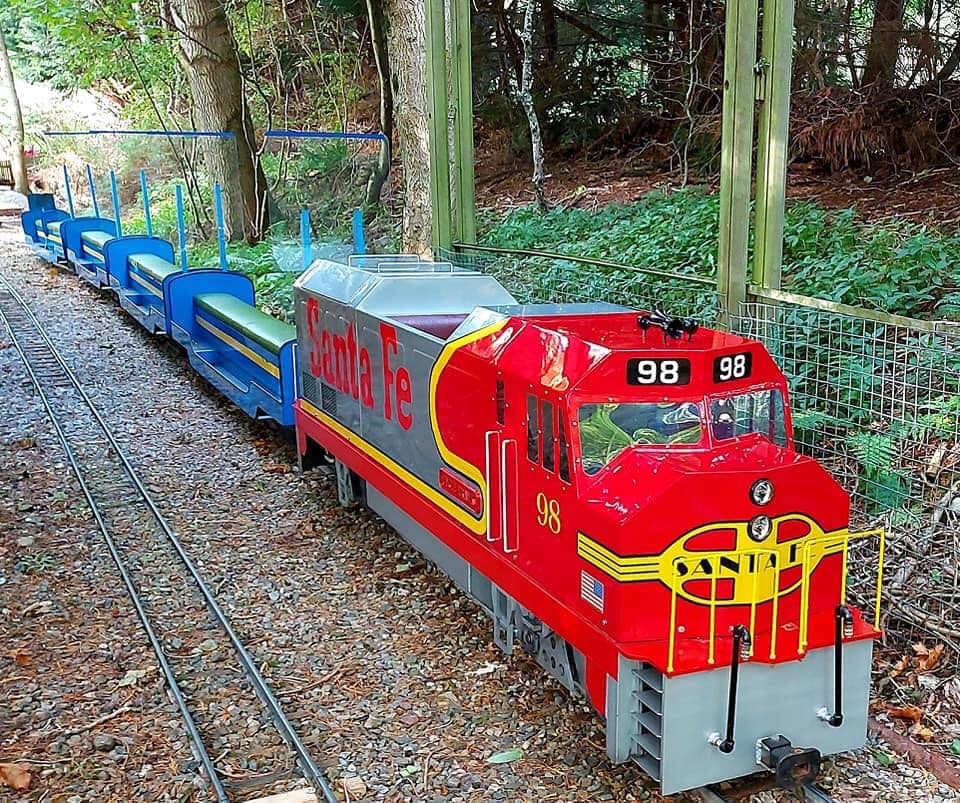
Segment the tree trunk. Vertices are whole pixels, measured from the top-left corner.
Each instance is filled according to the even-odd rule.
[[[5,39],[2,30],[0,30],[0,64],[7,87],[12,107],[14,128],[12,142],[11,164],[13,171],[14,187],[16,191],[25,195],[29,192],[29,185],[24,154],[24,143],[25,137],[22,113],[12,68],[7,50]]]
[[[945,81],[951,78],[960,64],[960,36],[958,36],[946,60],[937,73],[935,77],[935,81]]]
[[[387,38],[395,123],[404,184],[402,234],[403,250],[421,254],[430,253],[432,237],[432,208],[430,192],[430,156],[426,84],[425,6],[423,0],[384,0],[384,13],[388,23]]]
[[[267,204],[267,183],[256,152],[254,129],[244,94],[237,47],[221,0],[171,0],[172,17],[179,36],[179,55],[190,85],[198,125],[204,130],[227,131],[234,133],[235,140],[207,138],[201,140],[207,170],[213,181],[219,181],[223,189],[227,238],[238,239],[242,236],[251,242],[261,239],[269,223]]]
[[[366,0],[373,53],[378,76],[380,96],[379,114],[381,132],[386,136],[386,143],[382,145],[375,168],[371,173],[367,186],[365,197],[365,209],[372,211],[379,205],[383,186],[389,174],[393,124],[393,99],[386,34],[386,22],[382,0]]]
[[[538,208],[542,213],[547,207],[544,186],[544,152],[542,135],[532,94],[533,82],[533,22],[534,0],[526,0],[523,32],[521,38],[523,45],[522,77],[519,93],[519,98],[527,117],[530,133],[533,168],[532,180]]]
[[[865,64],[862,81],[863,86],[875,85],[890,88],[894,82],[901,41],[903,34],[903,14],[906,0],[876,0],[876,4],[870,40],[867,47]]]

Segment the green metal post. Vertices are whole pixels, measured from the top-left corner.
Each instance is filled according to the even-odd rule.
[[[454,54],[452,84],[454,107],[454,163],[457,211],[456,220],[456,233],[458,241],[469,244],[476,243],[474,145],[472,79],[471,0],[451,0],[452,39]]]
[[[753,282],[762,287],[780,289],[788,143],[795,0],[764,0],[762,40],[761,44],[762,86],[757,155],[756,217]]]
[[[724,73],[724,88],[722,104],[722,137],[718,266],[718,285],[724,322],[729,321],[729,316],[735,314],[746,293],[751,186],[757,32],[758,0],[728,0],[726,10]]]
[[[427,79],[427,110],[430,146],[432,219],[432,242],[434,251],[452,248],[452,212],[450,192],[448,93],[446,60],[445,1],[441,0],[427,0],[425,12],[425,32]]]

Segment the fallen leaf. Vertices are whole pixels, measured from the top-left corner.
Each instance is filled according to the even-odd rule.
[[[456,709],[460,708],[460,702],[456,696],[449,690],[438,695],[436,699],[436,705],[441,710]]]
[[[510,763],[523,757],[523,750],[516,748],[505,751],[499,752],[491,756],[487,759],[487,763],[492,764],[501,764]]]
[[[944,645],[941,643],[935,646],[917,660],[916,665],[917,671],[922,673],[932,671],[939,663],[944,651]]]
[[[957,755],[960,755],[960,739],[956,739],[951,743],[950,748],[951,752]]]
[[[912,645],[912,648],[916,656],[926,656],[929,651],[925,644],[921,642],[917,642]]]
[[[28,766],[21,764],[5,763],[0,765],[0,786],[6,786],[17,791],[23,791],[29,788],[31,781],[31,776]]]
[[[878,749],[873,749],[872,754],[875,760],[883,766],[890,766],[895,763],[895,758],[892,756]]]
[[[902,674],[909,667],[910,661],[909,656],[903,656],[894,666],[890,674],[890,678],[895,678]]]
[[[934,735],[933,730],[917,722],[910,730],[910,734],[917,737],[923,741],[928,742],[932,740]]]
[[[291,469],[290,465],[278,463],[269,463],[264,466],[263,471],[266,473],[280,474],[289,473]]]
[[[903,706],[901,707],[890,707],[886,710],[889,716],[899,719],[903,719],[918,722],[922,717],[922,713],[921,709],[915,706]]]
[[[341,779],[344,792],[349,799],[359,799],[364,797],[367,793],[367,788],[365,783],[362,778],[355,776],[353,777],[345,777]]]
[[[23,648],[18,646],[14,651],[7,653],[7,657],[11,659],[17,666],[28,666],[31,662],[31,655]]]
[[[128,670],[118,683],[118,687],[123,687],[135,685],[148,674],[148,670],[135,670]]]
[[[411,776],[419,771],[419,767],[415,764],[411,764],[401,768],[399,771],[400,776],[404,778]]]

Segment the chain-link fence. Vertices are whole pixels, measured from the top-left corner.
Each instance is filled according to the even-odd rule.
[[[883,590],[886,615],[905,622],[919,635],[926,633],[960,651],[960,560],[960,376],[960,326],[920,322],[910,325],[792,304],[751,302],[743,304],[731,323],[732,330],[763,342],[789,379],[793,422],[798,448],[818,459],[852,495],[853,525],[863,528],[887,527],[887,582]],[[876,544],[870,541],[852,551],[852,593],[861,600],[872,599],[874,579],[869,567],[876,565]]]

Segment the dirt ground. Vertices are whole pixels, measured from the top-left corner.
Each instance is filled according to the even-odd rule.
[[[848,171],[832,174],[809,163],[793,163],[788,171],[787,200],[813,200],[830,209],[854,208],[863,220],[876,220],[896,217],[916,223],[931,222],[948,227],[960,224],[960,166],[937,167],[917,172],[880,167],[875,171]],[[652,171],[647,163],[635,157],[612,157],[593,159],[546,154],[547,177],[545,185],[549,204],[590,209],[613,203],[634,202],[651,190],[682,185],[677,171],[666,172]],[[476,186],[478,208],[502,212],[510,208],[528,205],[534,201],[528,161],[511,153],[501,137],[478,146]],[[705,184],[712,190],[718,190],[718,182],[692,177],[690,183]]]

